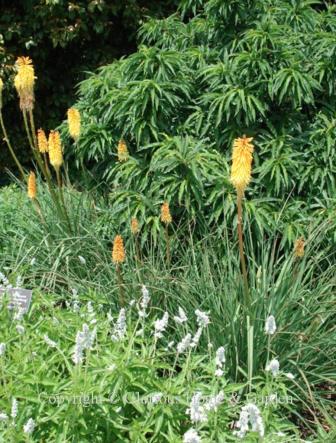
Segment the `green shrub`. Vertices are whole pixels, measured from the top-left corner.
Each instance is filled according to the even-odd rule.
[[[250,213],[260,224],[273,231],[274,223],[282,212],[284,199],[289,199],[291,225],[278,228],[291,241],[292,222],[302,210],[310,217],[315,206],[334,208],[335,182],[335,142],[336,138],[334,104],[335,98],[335,65],[334,36],[336,28],[335,7],[320,1],[254,1],[242,6],[240,2],[211,0],[196,2],[182,1],[181,10],[183,21],[178,14],[163,20],[149,19],[139,31],[140,46],[137,53],[105,67],[81,83],[78,105],[83,117],[83,134],[75,148],[75,157],[80,164],[85,163],[99,184],[104,179],[110,189],[114,210],[128,207],[131,213],[142,212],[152,217],[150,206],[167,198],[178,212],[184,211],[202,225],[204,218],[211,223],[216,222],[233,209],[227,166],[231,153],[232,139],[244,133],[255,136],[254,181],[257,185],[249,189]],[[128,165],[116,161],[116,146],[120,138],[126,138],[131,155]]]

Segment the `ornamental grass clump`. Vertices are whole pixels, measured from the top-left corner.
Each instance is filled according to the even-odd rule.
[[[124,246],[123,239],[121,235],[116,235],[113,243],[112,256],[112,260],[116,267],[116,271],[117,275],[119,291],[119,300],[122,307],[125,305],[124,286],[121,271],[121,267],[125,260],[125,251]]]

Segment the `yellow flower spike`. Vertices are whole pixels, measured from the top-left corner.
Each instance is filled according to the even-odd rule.
[[[39,129],[37,133],[38,148],[41,154],[46,153],[48,152],[48,141],[45,133],[43,129]]]
[[[69,133],[72,138],[76,141],[77,141],[80,135],[81,125],[81,119],[80,112],[75,108],[69,108],[67,112],[68,123]]]
[[[137,218],[133,217],[131,220],[131,231],[133,235],[136,235],[139,231],[139,224]]]
[[[33,200],[36,199],[37,192],[36,177],[34,172],[30,172],[30,174],[28,178],[28,197]]]
[[[118,158],[119,162],[123,162],[128,160],[129,158],[129,152],[126,143],[123,139],[121,139],[118,144],[117,152],[118,154]]]
[[[254,148],[252,142],[253,138],[244,136],[241,138],[234,139],[232,158],[231,179],[230,177],[231,182],[236,189],[238,194],[242,194],[245,190],[251,179],[251,175],[252,155]]]
[[[172,221],[172,217],[170,211],[169,204],[166,200],[162,205],[161,208],[161,221],[167,225],[171,223]]]
[[[123,240],[121,236],[122,235],[116,235],[113,245],[112,256],[113,263],[118,264],[122,264],[125,260],[125,253]]]
[[[34,92],[35,74],[34,67],[32,61],[29,57],[19,57],[16,62],[17,73],[14,79],[14,84],[20,99],[20,107],[22,111],[29,111],[33,110],[34,104]]]
[[[63,156],[60,135],[58,131],[51,131],[49,135],[48,144],[48,148],[50,164],[57,170],[62,166],[63,162]]]
[[[305,241],[303,237],[299,237],[295,242],[294,249],[294,256],[298,258],[302,258],[304,255]]]

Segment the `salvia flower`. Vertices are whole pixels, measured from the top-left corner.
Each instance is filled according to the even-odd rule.
[[[190,416],[190,420],[194,423],[203,423],[207,421],[207,415],[205,409],[205,407],[202,400],[202,396],[201,392],[196,392],[193,396],[189,407],[186,412]]]
[[[294,253],[295,257],[300,258],[302,258],[304,255],[305,242],[303,237],[299,237],[295,242],[294,249]]]
[[[154,326],[155,330],[154,334],[155,338],[161,338],[163,337],[163,333],[167,327],[169,318],[169,316],[168,312],[165,312],[162,318],[155,321]]]
[[[219,406],[223,403],[225,397],[223,391],[220,391],[217,395],[210,397],[208,401],[205,404],[205,410],[209,412],[212,411],[217,411]]]
[[[8,415],[5,413],[0,413],[0,422],[3,421],[9,420],[8,419]]]
[[[183,439],[183,443],[201,443],[201,439],[198,434],[197,431],[192,428],[191,428],[184,434]]]
[[[34,90],[35,76],[34,67],[32,61],[29,57],[19,57],[16,62],[17,73],[14,79],[14,84],[20,99],[20,109],[23,111],[29,111],[33,110],[34,104]]]
[[[142,294],[142,298],[140,304],[140,310],[138,311],[139,317],[143,318],[147,316],[146,310],[147,310],[150,300],[149,292],[146,286],[144,285],[142,285],[142,290],[141,288]]]
[[[174,316],[174,321],[178,323],[179,324],[183,324],[183,323],[188,321],[188,319],[184,310],[180,307],[178,309],[178,316]]]
[[[123,162],[128,160],[129,158],[129,153],[125,140],[121,139],[118,144],[117,150],[118,158],[119,162]]]
[[[112,340],[116,342],[120,341],[125,337],[126,331],[126,312],[124,308],[123,308],[121,309],[120,309],[117,321],[114,327],[114,329],[112,335]]]
[[[116,235],[114,240],[112,254],[112,259],[115,264],[120,264],[124,262],[125,260],[125,253],[123,240],[121,236],[122,235]]]
[[[15,419],[17,417],[18,411],[18,403],[16,399],[14,398],[12,399],[11,414],[11,418]]]
[[[49,135],[48,144],[48,148],[50,164],[54,167],[55,170],[57,170],[62,166],[63,162],[63,155],[60,134],[58,131],[51,131]]]
[[[231,178],[230,177],[231,182],[234,186],[239,194],[243,193],[250,181],[251,177],[252,154],[254,149],[252,142],[253,138],[251,136],[250,138],[243,136],[242,138],[238,138],[234,140],[233,147],[232,159]]]
[[[0,357],[4,355],[5,353],[6,348],[6,344],[4,343],[0,343]]]
[[[162,204],[161,209],[161,221],[165,224],[167,225],[171,223],[172,221],[172,217],[170,212],[169,203],[166,201]]]
[[[77,141],[80,135],[81,125],[81,120],[80,113],[77,109],[72,107],[68,109],[67,113],[68,123],[69,133],[72,138],[76,141]]]
[[[37,132],[37,136],[38,148],[40,152],[41,153],[43,154],[48,152],[49,147],[48,146],[48,141],[45,133],[43,129],[39,129]]]
[[[192,339],[190,346],[192,348],[196,348],[199,342],[203,329],[202,327],[199,327],[196,332]]]
[[[239,430],[233,432],[237,437],[243,439],[249,430],[249,424],[251,427],[251,431],[259,433],[260,437],[264,437],[264,426],[260,411],[256,405],[252,404],[248,404],[242,408],[238,422],[237,421],[236,426]]]
[[[20,325],[16,325],[16,329],[19,334],[22,335],[24,334],[25,330],[24,326]]]
[[[57,347],[57,343],[51,339],[49,337],[46,333],[43,337],[43,338],[45,342],[49,347],[53,348]]]
[[[210,322],[209,316],[204,312],[197,309],[195,312],[197,318],[197,322],[199,326],[204,327],[208,326]]]
[[[273,359],[267,364],[266,369],[266,371],[271,372],[274,377],[275,377],[279,374],[280,364],[278,360],[277,359]]]
[[[186,350],[190,347],[191,343],[192,337],[190,333],[188,333],[177,345],[177,353],[180,354],[186,352]]]
[[[87,324],[83,324],[82,330],[77,332],[76,337],[74,351],[72,357],[73,362],[77,365],[82,363],[83,359],[83,354],[86,349],[91,349],[96,336],[96,329],[95,327],[92,333],[91,333]]]
[[[276,326],[275,317],[272,315],[271,315],[266,319],[265,326],[265,333],[268,335],[273,335],[276,331],[277,327]]]
[[[139,231],[139,224],[137,218],[133,217],[131,220],[131,231],[133,235],[137,235]]]
[[[223,347],[219,347],[216,352],[216,356],[215,360],[216,366],[215,376],[220,377],[223,375],[223,368],[225,364],[226,359],[225,354],[225,348]]]
[[[36,199],[37,191],[36,178],[35,173],[31,171],[29,176],[28,179],[28,188],[27,193],[29,198],[33,200]]]
[[[31,417],[23,427],[23,429],[24,433],[28,435],[32,434],[35,428],[35,422]]]

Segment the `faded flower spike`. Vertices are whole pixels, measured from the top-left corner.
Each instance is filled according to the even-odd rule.
[[[129,153],[125,140],[121,139],[118,144],[117,152],[118,154],[118,158],[119,162],[123,162],[128,160],[129,158]]]
[[[123,241],[121,235],[116,235],[115,239],[114,240],[112,254],[112,259],[115,264],[119,264],[124,262],[125,260],[125,253]]]
[[[295,257],[300,258],[302,258],[304,255],[305,241],[303,237],[301,237],[295,241],[294,252]]]
[[[35,74],[33,65],[32,60],[28,57],[19,57],[16,62],[17,73],[14,79],[14,84],[19,96],[20,100],[20,107],[22,111],[29,111],[33,110],[34,104],[34,92]]]
[[[37,194],[37,188],[36,181],[36,177],[34,172],[30,172],[30,174],[28,180],[28,197],[31,199],[35,199]]]
[[[48,141],[45,133],[43,129],[39,129],[37,133],[37,139],[39,152],[43,154],[48,152]]]
[[[58,169],[62,166],[63,162],[63,156],[60,135],[58,131],[51,131],[49,135],[48,143],[49,153],[50,164],[57,170]]]
[[[232,158],[231,179],[230,177],[231,182],[236,189],[238,194],[242,194],[249,183],[251,178],[252,155],[254,148],[252,142],[253,138],[251,137],[249,138],[245,136],[241,138],[234,139]]]
[[[172,217],[170,211],[169,204],[166,200],[162,205],[161,208],[161,221],[167,225],[171,223],[172,221]]]
[[[77,141],[80,135],[81,123],[81,119],[79,111],[75,108],[69,108],[67,112],[68,122],[69,133],[72,138],[76,141]]]
[[[131,220],[131,231],[133,235],[134,235],[138,234],[139,230],[139,224],[137,218],[133,217]]]

